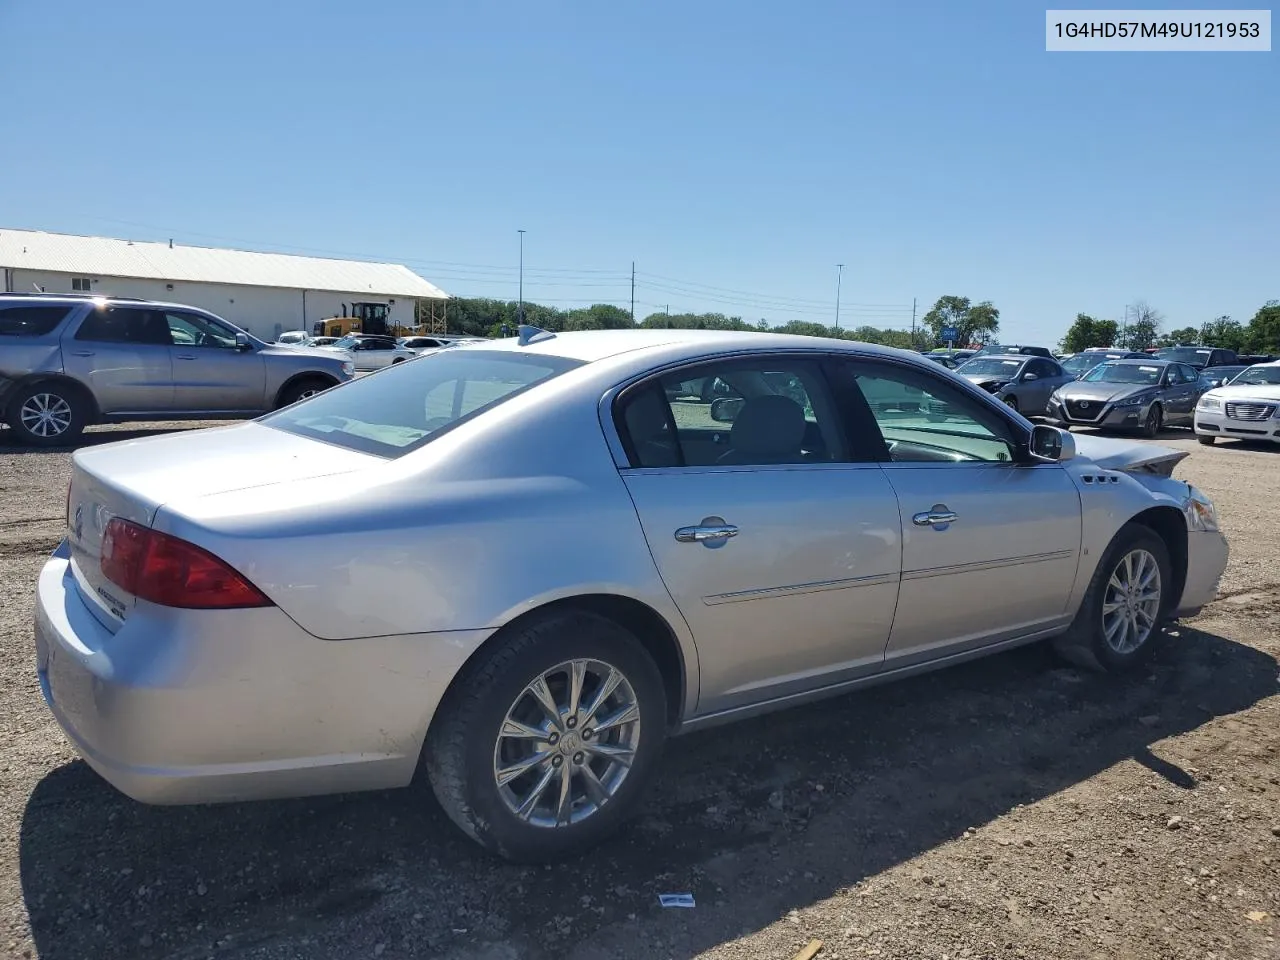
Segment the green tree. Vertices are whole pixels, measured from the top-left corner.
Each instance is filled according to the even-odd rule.
[[[1169,346],[1192,345],[1199,342],[1201,336],[1200,331],[1193,327],[1186,327],[1174,330],[1159,338],[1160,344]]]
[[[973,305],[968,297],[942,296],[923,318],[923,324],[932,331],[935,341],[942,342],[941,333],[944,327],[955,327],[958,334],[955,346],[964,346],[974,342],[982,342],[997,334],[999,329],[999,311],[989,300]]]
[[[1246,330],[1245,345],[1249,352],[1259,354],[1280,354],[1280,300],[1269,300],[1261,307],[1250,322]]]
[[[1163,321],[1163,316],[1144,301],[1140,301],[1133,307],[1132,320],[1122,331],[1117,345],[1133,351],[1143,351],[1157,342],[1160,335],[1160,326]]]
[[[588,308],[570,311],[564,318],[563,330],[589,330],[628,329],[635,326],[628,311],[611,304],[597,304]]]
[[[1233,320],[1229,315],[1222,315],[1203,325],[1199,333],[1199,340],[1201,344],[1211,347],[1228,349],[1238,351],[1243,350],[1245,339],[1245,329],[1242,324]]]
[[[1076,353],[1091,347],[1109,347],[1113,345],[1118,335],[1118,326],[1115,320],[1099,320],[1080,312],[1060,343],[1063,352]]]

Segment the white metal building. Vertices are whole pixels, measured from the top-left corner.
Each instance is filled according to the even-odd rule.
[[[0,228],[0,258],[4,292],[88,293],[171,301],[203,308],[268,341],[287,330],[312,329],[313,322],[342,314],[343,305],[356,301],[388,302],[392,321],[406,326],[414,324],[417,300],[439,301],[432,305],[442,308],[448,294],[402,265],[301,256],[61,234]]]

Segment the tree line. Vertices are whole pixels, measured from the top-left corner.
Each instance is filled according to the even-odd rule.
[[[563,331],[649,328],[760,331],[854,340],[923,351],[943,344],[942,331],[953,327],[956,347],[998,342],[1000,311],[989,301],[972,302],[970,298],[950,295],[940,297],[924,315],[915,330],[865,324],[851,327],[796,320],[776,325],[763,318],[754,321],[718,313],[654,313],[634,322],[629,311],[609,303],[568,310],[530,302],[523,303],[524,322],[553,332]],[[1074,353],[1089,347],[1115,347],[1132,350],[1187,344],[1221,347],[1252,354],[1280,354],[1280,301],[1272,300],[1263,305],[1246,325],[1222,315],[1196,328],[1190,326],[1163,332],[1164,315],[1143,301],[1131,309],[1125,323],[1078,314],[1059,344],[1062,352]],[[497,337],[515,334],[520,306],[517,302],[483,298],[455,298],[447,301],[447,325],[449,332],[473,336]]]
[[[1197,327],[1188,326],[1162,333],[1164,317],[1146,303],[1139,303],[1133,314],[1133,320],[1123,325],[1114,320],[1098,319],[1083,313],[1079,314],[1059,344],[1063,352],[1075,352],[1092,347],[1112,347],[1140,351],[1153,347],[1192,345],[1231,349],[1239,353],[1269,355],[1280,354],[1280,301],[1272,300],[1264,304],[1246,325],[1226,315],[1219,316]]]
[[[939,345],[943,329],[954,326],[959,334],[955,346],[985,342],[999,331],[999,311],[988,300],[975,304],[965,297],[943,296],[923,317],[915,330],[865,324],[849,327],[795,320],[775,325],[763,318],[753,321],[718,313],[653,313],[635,322],[628,311],[610,303],[569,310],[528,302],[523,303],[523,322],[552,332],[641,328],[656,329],[699,329],[771,332],[862,341],[905,349],[927,350]],[[519,323],[519,302],[482,298],[453,298],[448,301],[446,312],[448,332],[472,336],[496,337],[513,335]],[[420,302],[419,322],[425,322],[425,310]]]

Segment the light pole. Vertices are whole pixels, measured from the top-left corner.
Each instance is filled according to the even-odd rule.
[[[523,323],[523,237],[526,231],[523,229],[518,229],[519,241],[519,296],[517,318],[518,325]]]
[[[835,322],[835,326],[838,331],[840,325],[840,299],[843,264],[837,264],[838,271],[837,280],[836,311]]]

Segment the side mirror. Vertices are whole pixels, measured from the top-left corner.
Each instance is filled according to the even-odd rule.
[[[721,397],[714,399],[709,409],[710,418],[716,423],[733,423],[744,401],[738,398]]]
[[[1074,458],[1076,454],[1074,439],[1071,433],[1043,424],[1035,424],[1033,428],[1028,450],[1031,460],[1037,462],[1063,462]]]
[[[1021,377],[1024,382],[1028,382],[1038,380],[1039,378],[1037,374],[1028,372]]]
[[[251,344],[249,340],[248,335],[242,332],[237,332],[235,336],[235,341],[236,349],[240,351],[247,351],[251,349]]]

